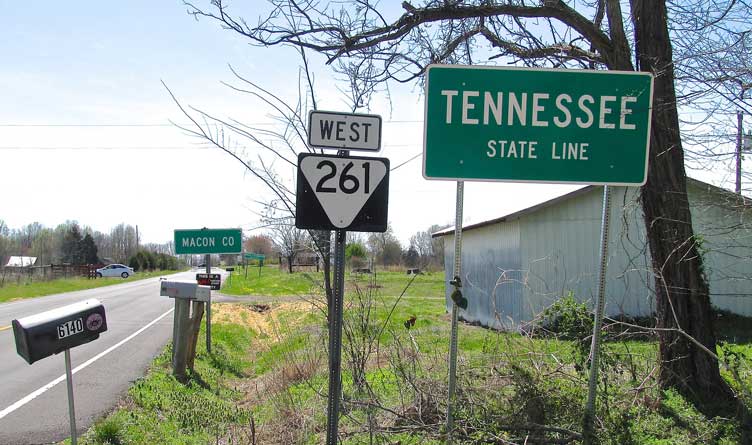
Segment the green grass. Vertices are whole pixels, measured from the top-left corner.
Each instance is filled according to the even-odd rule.
[[[100,422],[87,434],[87,444],[122,443],[215,443],[247,443],[248,423],[252,415],[258,431],[270,432],[279,444],[323,444],[326,417],[327,369],[327,324],[323,313],[314,310],[297,323],[287,322],[300,316],[279,316],[281,341],[259,338],[240,325],[215,325],[215,343],[220,352],[211,357],[201,352],[197,368],[207,385],[181,386],[169,376],[168,354],[157,359],[150,375],[130,389],[130,406]],[[343,445],[372,444],[367,428],[369,416],[383,427],[373,443],[439,445],[446,411],[447,359],[450,328],[443,298],[443,277],[438,274],[418,277],[404,298],[398,298],[407,277],[394,273],[379,273],[380,287],[369,286],[365,279],[347,288],[345,323],[358,334],[343,337],[342,376],[344,402],[339,426]],[[526,431],[508,427],[535,423],[580,432],[587,387],[587,369],[577,367],[578,353],[574,341],[551,338],[535,338],[459,324],[458,396],[455,414],[465,437],[456,439],[456,444],[488,443],[524,443]],[[657,342],[642,339],[638,341],[606,341],[603,345],[596,425],[600,445],[666,445],[703,444],[730,445],[739,441],[735,419],[706,417],[675,391],[661,391],[657,385]],[[749,364],[752,344],[728,343],[718,349],[722,357],[736,366],[747,385],[752,382]],[[369,389],[356,385],[350,351],[363,349],[365,335],[379,340],[369,356],[364,376]],[[253,378],[252,388],[261,388],[247,411],[239,409],[236,402],[241,395],[230,389],[240,381]],[[418,405],[425,418],[403,429],[395,415],[413,416]],[[190,420],[200,412],[207,406],[212,413],[207,420]],[[299,279],[268,269],[270,278]],[[367,405],[376,399],[385,410]],[[408,329],[405,321],[416,320]]]
[[[102,287],[131,281],[135,281],[175,273],[179,271],[153,271],[149,272],[138,272],[126,279],[118,278],[107,278],[91,279],[78,277],[74,278],[67,278],[48,281],[37,281],[28,283],[14,284],[7,284],[0,288],[0,303],[18,299],[24,299],[75,291]]]
[[[259,275],[259,267],[248,267],[247,276],[243,267],[236,266],[235,270],[225,281],[221,292],[230,295],[253,295],[276,296],[297,296],[310,294],[312,290],[319,287],[319,283],[323,283],[323,273],[309,272],[299,272],[291,274],[281,271],[276,265],[263,267]]]
[[[238,402],[242,394],[227,383],[244,375],[250,364],[247,358],[247,350],[254,337],[253,331],[239,325],[216,323],[212,327],[213,353],[207,355],[203,335],[199,338],[195,370],[187,384],[180,383],[171,374],[171,348],[169,347],[155,359],[149,372],[129,389],[125,406],[95,423],[79,442],[83,445],[148,444],[182,445],[215,443],[216,437],[229,437],[241,426],[247,426],[251,412],[238,406]],[[237,443],[248,443],[243,438]]]
[[[267,266],[262,268],[260,276],[258,267],[248,267],[247,276],[243,267],[237,267],[230,277],[226,281],[221,292],[231,295],[295,296],[309,295],[313,292],[320,292],[323,286],[323,272],[298,272],[291,274],[281,270],[276,266]],[[345,278],[349,292],[354,290],[356,286],[364,290],[375,287],[380,295],[396,296],[401,294],[405,287],[410,284],[404,296],[413,297],[444,297],[444,272],[428,273],[415,276],[397,272],[385,272],[377,271],[376,275],[366,274],[346,274]]]
[[[497,332],[461,323],[459,330],[458,386],[460,390],[456,417],[470,433],[462,444],[485,443],[491,433],[521,442],[521,438],[497,425],[526,422],[525,405],[532,400],[541,400],[539,409],[548,425],[579,431],[587,392],[587,369],[575,370],[577,354],[574,342],[550,338],[530,338],[514,333]],[[603,345],[597,433],[603,445],[738,444],[737,423],[732,419],[705,417],[675,391],[659,391],[654,372],[658,354],[656,341],[607,341]],[[414,373],[415,382],[427,384],[421,390],[438,393],[438,423],[443,422],[447,368],[446,361],[449,344],[449,325],[443,299],[403,298],[375,295],[370,318],[364,332],[381,332],[379,356],[392,357],[395,349],[419,348],[423,358],[413,371],[395,368],[393,359],[379,365],[371,364],[365,378],[381,402],[395,413],[413,405],[416,394],[398,373]],[[294,443],[322,443],[323,437],[320,428],[326,408],[325,399],[320,396],[326,389],[326,365],[323,361],[321,370],[305,381],[293,381],[284,393],[254,408],[260,422],[276,422],[281,413],[313,413],[296,420],[309,422]],[[323,346],[315,344],[327,333],[323,317],[288,336],[268,350],[256,355],[256,376],[273,373],[286,363],[308,354],[325,354]],[[370,444],[370,435],[361,432],[367,423],[367,409],[345,403],[346,416],[340,419],[340,431],[344,433],[343,445]],[[387,433],[389,443],[441,444],[439,428],[425,431]],[[348,359],[348,340],[344,337],[342,373],[344,399],[370,399],[355,389]],[[344,318],[354,324],[363,321],[364,306],[358,304],[358,294],[350,293],[346,301],[352,305]],[[729,344],[720,353],[748,363],[752,353],[749,345]],[[748,366],[742,366],[742,377],[749,385],[752,381]],[[403,323],[413,317],[416,323],[408,330]]]
[[[444,297],[445,276],[443,272],[428,272],[417,275],[406,275],[405,273],[395,272],[378,271],[374,274],[362,274],[356,275],[347,273],[345,278],[348,287],[352,289],[356,285],[364,290],[369,288],[369,286],[376,286],[378,293],[383,296],[398,296],[407,288],[404,295],[410,297]]]

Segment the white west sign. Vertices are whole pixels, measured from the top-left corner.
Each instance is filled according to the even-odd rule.
[[[380,151],[381,138],[381,117],[377,115],[341,113],[322,111],[310,111],[309,116],[308,142],[310,146],[315,147],[329,148],[347,150]]]

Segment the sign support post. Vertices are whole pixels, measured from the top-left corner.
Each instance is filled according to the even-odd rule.
[[[453,429],[452,405],[454,401],[456,362],[456,322],[458,307],[465,309],[468,301],[461,294],[461,180],[604,185],[598,294],[594,317],[588,397],[583,424],[586,445],[592,444],[592,423],[594,418],[601,330],[604,310],[610,211],[610,186],[641,186],[646,182],[649,156],[650,131],[653,103],[653,76],[645,72],[485,67],[435,64],[426,67],[423,169],[425,179],[458,180],[457,217],[455,232],[455,275],[452,284],[452,328],[450,344],[449,395],[447,414],[447,443],[451,444]]]
[[[594,319],[593,332],[591,346],[591,361],[589,373],[588,395],[584,418],[583,433],[585,445],[590,445],[593,441],[594,437],[592,428],[595,415],[595,404],[597,392],[597,382],[599,362],[601,333],[605,302],[605,291],[607,264],[611,205],[610,186],[604,186],[603,193],[600,250],[600,260],[598,290]]]
[[[71,436],[71,445],[77,445],[77,436],[75,415],[74,398],[73,391],[71,362],[70,353],[70,349],[65,349],[64,353],[67,389],[68,400],[69,416]]]
[[[460,290],[461,286],[461,248],[462,244],[461,240],[463,215],[464,181],[457,181],[456,186],[456,207],[455,230],[454,257],[454,269],[453,280],[450,282],[455,288],[452,295],[451,331],[450,338],[449,374],[448,391],[447,414],[447,444],[451,445],[454,425],[453,411],[453,407],[456,391],[456,369],[458,342],[458,316],[459,308],[458,304],[463,298]]]
[[[341,392],[341,343],[343,314],[345,257],[346,231],[342,230],[335,230],[335,251],[333,296],[329,309],[329,382],[327,416],[327,445],[337,445],[338,422]]]
[[[211,289],[209,292],[209,298],[206,304],[206,343],[207,353],[211,354]],[[206,271],[207,275],[211,273],[211,257],[210,253],[205,255]]]
[[[338,149],[337,155],[309,153],[299,153],[296,196],[295,226],[299,229],[335,231],[333,284],[331,294],[327,296],[329,345],[329,379],[327,409],[327,445],[337,445],[338,424],[341,396],[341,355],[344,290],[345,248],[347,231],[384,232],[387,228],[387,214],[389,171],[389,159],[349,156],[349,150],[379,151],[381,146],[381,116],[314,111],[309,114],[308,143],[310,147],[322,147]],[[261,261],[259,267],[259,277],[261,273]]]
[[[189,323],[190,300],[179,298],[175,298],[174,322],[173,331],[173,352],[172,363],[174,376],[180,381],[185,381],[186,377],[187,359],[187,352],[189,348]]]

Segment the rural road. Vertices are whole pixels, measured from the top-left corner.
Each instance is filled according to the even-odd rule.
[[[42,444],[55,443],[69,437],[68,405],[63,354],[53,355],[30,365],[17,354],[12,329],[7,329],[12,320],[91,298],[98,298],[105,307],[108,329],[99,339],[71,350],[77,429],[80,435],[100,416],[110,410],[133,382],[144,374],[152,359],[161,352],[172,335],[173,299],[159,296],[159,278],[151,278],[99,288],[0,304],[0,440],[0,444]],[[194,280],[197,270],[168,276],[171,280]],[[225,273],[214,268],[213,273]]]

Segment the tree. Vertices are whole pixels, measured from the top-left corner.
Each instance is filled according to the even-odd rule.
[[[391,224],[388,224],[386,232],[380,233],[369,233],[367,244],[372,258],[381,263],[383,267],[390,265],[395,265],[399,264],[402,256],[402,249],[399,241],[394,234]]]
[[[81,249],[82,239],[78,225],[74,223],[69,228],[64,236],[61,248],[62,254],[62,261],[66,263],[75,264],[83,264],[83,257]]]
[[[279,222],[271,227],[272,238],[275,246],[278,250],[281,256],[286,259],[288,266],[288,272],[293,274],[293,265],[296,258],[300,253],[308,250],[308,243],[309,239],[306,231],[296,228],[293,220],[289,218]]]
[[[358,242],[351,242],[346,244],[345,251],[345,260],[349,263],[351,267],[356,268],[363,267],[364,258],[366,260],[368,253],[366,247],[362,243]]]
[[[569,4],[561,0],[545,0],[533,3],[507,1],[498,3],[481,0],[458,2],[427,1],[424,7],[402,2],[404,13],[388,22],[386,13],[367,0],[351,4],[301,3],[279,0],[272,1],[273,13],[258,20],[245,20],[234,16],[222,0],[214,0],[216,13],[188,4],[189,11],[197,17],[209,17],[261,46],[288,45],[321,53],[338,72],[347,76],[351,89],[364,92],[358,104],[364,103],[379,86],[391,81],[411,82],[420,78],[429,63],[473,63],[483,58],[492,63],[496,60],[526,65],[652,72],[655,76],[654,103],[651,126],[649,176],[640,196],[648,238],[655,283],[661,359],[660,382],[663,387],[673,387],[702,407],[721,406],[732,401],[732,392],[720,375],[717,360],[702,350],[715,351],[716,341],[710,317],[712,312],[701,257],[698,253],[687,197],[683,147],[680,136],[668,11],[665,1],[632,0],[626,15],[619,0],[601,0]],[[634,54],[630,47],[629,30],[634,41]],[[631,19],[631,30],[623,21]]]
[[[748,2],[709,2],[705,0],[668,3],[670,14],[676,18],[669,23],[671,29],[677,84],[677,102],[694,111],[690,117],[680,120],[683,128],[683,140],[688,147],[688,157],[692,162],[692,168],[703,170],[738,170],[737,185],[740,189],[742,176],[750,181],[750,174],[741,169],[741,159],[737,160],[737,150],[741,144],[740,136],[743,129],[743,119],[752,113],[752,34],[740,24],[748,24],[752,18],[752,11]]]
[[[258,235],[254,235],[245,240],[244,245],[245,251],[251,253],[263,254],[268,257],[272,255],[273,251],[273,240],[268,236],[264,234],[260,234]]]
[[[416,248],[414,244],[411,243],[407,250],[403,253],[403,261],[407,267],[412,268],[417,267],[421,261],[421,257]]]
[[[439,265],[443,264],[443,258],[444,254],[443,245],[443,241],[441,238],[437,239],[432,238],[432,234],[442,229],[439,225],[434,224],[424,231],[420,231],[414,234],[410,239],[410,247],[414,249],[418,255],[420,267],[425,268],[431,265]]]
[[[9,247],[10,241],[8,237],[10,231],[7,225],[4,220],[0,219],[0,266],[5,266],[5,257],[9,255]]]
[[[115,262],[123,263],[137,251],[136,234],[135,227],[122,223],[111,230],[110,234],[111,242],[111,250],[109,253]]]
[[[87,233],[81,242],[81,246],[80,248],[83,262],[86,264],[95,264],[99,263],[98,250],[93,238],[91,234]]]

